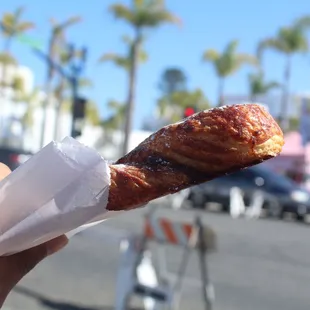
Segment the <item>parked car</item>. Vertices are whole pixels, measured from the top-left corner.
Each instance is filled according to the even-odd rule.
[[[191,188],[188,198],[194,208],[204,208],[205,204],[209,202],[221,203],[224,211],[229,211],[230,199],[230,191],[232,187],[239,187],[244,194],[245,205],[248,205],[255,191],[260,190],[264,196],[264,203],[263,207],[270,215],[279,217],[283,216],[284,212],[290,212],[295,214],[299,220],[303,220],[306,215],[310,212],[310,193],[306,190],[290,179],[284,176],[275,173],[261,165],[254,166],[223,177],[217,178],[213,180]]]
[[[26,161],[32,156],[32,153],[23,150],[0,146],[0,162],[3,163],[8,166],[11,170],[15,170],[15,169]]]

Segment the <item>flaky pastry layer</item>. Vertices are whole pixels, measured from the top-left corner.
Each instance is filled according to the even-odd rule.
[[[108,206],[108,210],[127,210],[141,206],[152,200],[168,194],[171,194],[186,188],[241,169],[257,164],[276,156],[280,153],[284,144],[283,134],[279,126],[265,108],[256,104],[242,104],[211,109],[196,114],[180,122],[164,127],[149,137],[132,151],[110,166],[111,172],[111,182]]]

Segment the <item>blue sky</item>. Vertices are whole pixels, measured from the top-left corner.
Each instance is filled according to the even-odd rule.
[[[191,1],[167,0],[167,7],[182,19],[183,23],[182,27],[167,25],[149,33],[145,48],[149,54],[149,61],[139,68],[138,79],[134,127],[139,128],[142,120],[151,114],[159,94],[157,86],[160,75],[167,66],[177,66],[182,68],[187,75],[190,89],[199,88],[203,89],[207,97],[214,102],[216,98],[217,88],[217,80],[212,67],[201,62],[201,58],[203,51],[209,48],[221,49],[232,39],[240,39],[239,52],[254,53],[258,41],[266,37],[274,35],[280,26],[288,25],[295,19],[301,16],[310,14],[310,5],[308,0],[283,1],[249,1],[243,0],[227,1],[207,1],[201,0]],[[70,40],[78,45],[86,44],[90,49],[86,75],[94,80],[95,87],[88,91],[88,95],[97,102],[102,116],[108,115],[106,104],[109,99],[114,99],[122,101],[126,98],[127,80],[125,73],[111,64],[98,65],[97,60],[102,53],[113,51],[123,53],[124,47],[120,38],[122,34],[130,34],[132,30],[121,21],[114,20],[108,11],[108,6],[115,1],[109,0],[62,0],[44,1],[34,0],[30,1],[10,0],[1,3],[0,14],[6,11],[10,11],[21,5],[26,6],[25,18],[34,21],[38,27],[30,33],[45,44],[49,33],[49,18],[53,17],[60,21],[77,14],[83,16],[83,23],[73,27],[69,30],[67,35]],[[310,89],[310,56],[296,56],[293,61],[293,68],[291,86],[292,92],[302,92]],[[28,66],[35,72],[36,83],[42,86],[45,70],[43,63],[32,54],[27,47],[15,42],[12,50],[22,64]],[[264,60],[267,78],[282,81],[284,58],[273,52],[268,52]],[[251,69],[245,68],[227,80],[226,86],[226,94],[244,94],[248,91],[246,77]],[[123,4],[130,2],[123,0]]]

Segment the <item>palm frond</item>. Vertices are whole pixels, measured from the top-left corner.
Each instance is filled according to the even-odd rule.
[[[254,56],[247,54],[240,53],[240,54],[235,55],[235,59],[236,65],[240,67],[241,65],[246,64],[256,66],[259,64],[258,59]]]
[[[21,32],[25,32],[34,28],[35,28],[35,24],[31,22],[21,22],[21,23],[16,25],[16,32],[21,33]]]
[[[284,49],[283,42],[276,38],[267,38],[259,43],[258,50],[258,55],[259,55],[265,50],[268,48],[274,49],[278,51],[283,51]]]
[[[224,51],[224,54],[233,54],[236,50],[239,44],[239,41],[237,40],[232,40],[232,41],[228,43]]]
[[[302,17],[297,19],[294,23],[293,27],[295,28],[295,27],[300,29],[302,30],[306,30],[310,28],[310,16],[304,16]]]
[[[144,0],[134,0],[133,2],[133,6],[135,10],[137,10],[141,9],[146,5],[146,1]]]
[[[2,22],[1,29],[4,35],[4,36],[11,37],[15,35],[20,33],[25,32],[35,27],[34,23],[27,21],[22,21],[22,15],[24,11],[24,7],[18,7],[15,12],[11,13],[5,13],[2,15],[1,22]]]
[[[80,16],[74,16],[70,17],[62,23],[57,26],[59,27],[61,31],[71,26],[81,22],[82,21],[82,17]]]
[[[147,62],[149,57],[148,56],[147,52],[145,50],[141,50],[141,48],[138,53],[138,59],[139,63],[141,63],[142,64]]]
[[[206,61],[210,61],[214,62],[218,60],[220,57],[220,56],[219,52],[214,49],[208,49],[208,50],[204,52],[203,56],[203,60]]]
[[[106,53],[99,58],[99,62],[105,62],[109,61],[112,62],[118,66],[122,67],[126,69],[128,69],[130,62],[129,58],[124,57],[120,55],[113,53]]]
[[[273,82],[268,82],[265,87],[266,91],[268,91],[272,89],[278,88],[282,86],[282,84],[275,81],[271,81]]]
[[[16,20],[19,20],[23,14],[25,10],[25,7],[21,6],[17,8],[13,14]]]
[[[86,107],[86,119],[90,124],[94,126],[98,126],[100,123],[100,117],[99,110],[97,104],[91,101],[88,101]]]
[[[17,61],[12,55],[8,53],[3,52],[1,53],[0,54],[0,63],[6,65],[17,65]]]
[[[92,88],[94,85],[93,81],[87,78],[81,78],[79,81],[79,87],[82,88]]]
[[[122,19],[130,23],[133,23],[134,17],[134,13],[131,9],[124,5],[119,3],[117,3],[110,6],[109,10],[111,11],[115,18]]]

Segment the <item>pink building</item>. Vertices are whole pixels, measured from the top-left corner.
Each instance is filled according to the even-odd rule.
[[[283,174],[287,174],[294,175],[296,180],[297,181],[305,183],[310,188],[310,178],[309,180],[310,172],[310,144],[304,147],[303,147],[302,143],[302,139],[300,133],[296,131],[289,133],[285,135],[285,144],[281,153],[279,156],[266,162],[265,165],[269,167],[273,170],[279,173]]]

